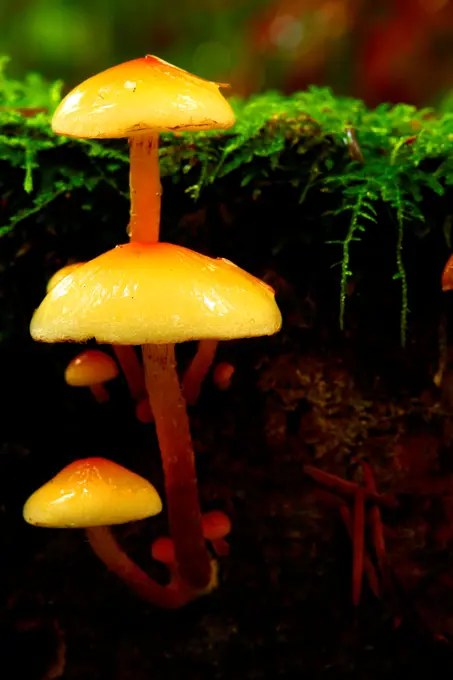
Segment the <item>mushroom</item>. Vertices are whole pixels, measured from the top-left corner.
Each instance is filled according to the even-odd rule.
[[[153,542],[151,549],[151,555],[153,559],[165,565],[169,573],[170,579],[170,583],[179,578],[174,546],[174,544],[171,538],[167,536],[161,536]]]
[[[161,191],[158,145],[160,132],[229,129],[235,122],[234,111],[218,90],[229,85],[204,80],[152,55],[147,55],[110,68],[86,80],[68,94],[61,102],[53,115],[52,128],[57,134],[82,138],[128,138],[130,149],[130,191],[131,203],[129,233],[131,241],[154,242],[159,240]],[[196,400],[203,380],[213,360],[217,343],[200,343],[199,350],[186,380],[189,400]],[[149,412],[145,417],[145,422],[150,422],[152,418]],[[143,391],[136,400],[137,406],[143,395]],[[142,407],[138,412],[143,416],[144,412]]]
[[[129,233],[132,241],[154,242],[159,240],[161,191],[158,149],[159,132],[176,130],[197,131],[211,129],[227,129],[235,123],[234,114],[229,104],[219,92],[219,88],[225,85],[204,80],[151,55],[114,66],[86,80],[68,94],[61,102],[53,115],[52,126],[54,132],[72,137],[91,138],[128,138],[130,147],[130,185],[131,207]],[[193,387],[191,393],[196,394],[209,367],[199,370],[207,346],[200,344],[200,357],[188,379]],[[153,418],[138,407],[144,392],[136,379],[137,389],[132,391],[140,414],[149,422]],[[131,374],[137,375],[136,366],[131,369]],[[134,360],[132,355],[128,352],[129,362]]]
[[[131,241],[152,242],[159,240],[161,191],[158,146],[159,132],[178,131],[197,131],[215,129],[227,129],[236,122],[231,107],[219,91],[221,84],[208,81],[191,74],[152,55],[147,55],[110,68],[86,80],[68,94],[61,102],[53,115],[52,128],[55,133],[77,138],[128,138],[130,147],[130,181],[131,211],[129,228]]]
[[[205,258],[191,251],[163,244],[158,248],[161,191],[158,158],[158,135],[160,131],[226,129],[234,125],[234,115],[229,103],[219,94],[219,84],[202,80],[155,57],[149,55],[115,67],[89,79],[66,96],[55,112],[52,123],[54,132],[74,137],[109,138],[129,137],[130,147],[130,176],[131,214],[129,228],[131,243],[101,256],[75,272],[68,286],[66,279],[48,295],[32,320],[31,331],[35,339],[50,342],[94,337],[101,342],[142,345],[147,389],[163,460],[170,524],[180,576],[193,588],[203,594],[216,584],[216,564],[210,559],[202,533],[193,451],[187,415],[176,368],[173,343],[193,339],[215,340],[275,333],[282,324],[272,289],[226,261]],[[107,547],[104,553],[107,564],[109,551]]]
[[[228,516],[220,510],[213,510],[202,515],[202,529],[204,538],[210,542],[215,553],[220,556],[224,556],[229,554],[229,544],[224,540],[231,530],[231,522]],[[166,536],[162,536],[155,540],[151,548],[151,554],[153,559],[166,565],[172,577],[177,576],[177,570],[174,543],[170,537]]]
[[[84,351],[71,360],[66,369],[65,374],[65,379],[68,385],[75,387],[88,387],[97,401],[101,403],[105,402],[109,400],[109,394],[103,384],[118,377],[118,368],[116,363],[110,356],[99,350],[92,349]]]
[[[229,389],[235,371],[235,367],[231,364],[227,362],[221,362],[214,368],[213,375],[213,380],[218,389],[223,391]]]
[[[181,577],[194,588],[204,590],[210,582],[213,568],[202,532],[193,449],[187,414],[176,369],[174,343],[200,339],[226,340],[275,334],[281,328],[281,314],[276,304],[273,289],[227,260],[210,258],[183,247],[165,243],[142,243],[132,242],[114,248],[75,270],[48,294],[33,316],[30,328],[32,337],[37,341],[52,342],[73,341],[81,343],[92,337],[100,343],[142,345],[148,394],[162,456],[171,536],[174,540],[176,557]]]
[[[228,516],[220,510],[213,510],[202,515],[202,529],[204,537],[210,542],[216,554],[220,556],[224,556],[229,554],[229,546],[225,539],[225,538],[231,531],[231,522]]]
[[[160,513],[163,505],[156,490],[149,481],[118,464],[102,457],[95,457],[78,460],[65,467],[54,477],[31,495],[24,505],[23,515],[26,522],[35,526],[51,528],[91,528],[108,525],[116,525],[144,519]]]
[[[150,482],[122,466],[104,458],[94,457],[75,461],[64,468],[52,479],[32,494],[24,505],[23,515],[26,522],[37,527],[84,529],[94,552],[108,567],[142,598],[154,604],[169,608],[182,606],[192,599],[193,593],[177,578],[168,587],[158,584],[127,556],[112,535],[109,526],[145,519],[161,512],[162,504],[156,489]]]

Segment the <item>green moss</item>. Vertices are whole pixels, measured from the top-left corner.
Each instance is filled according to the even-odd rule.
[[[234,129],[225,133],[184,133],[163,135],[160,153],[162,174],[167,185],[178,185],[182,200],[185,194],[200,208],[211,190],[217,191],[218,200],[234,203],[234,197],[245,190],[257,203],[272,183],[291,188],[297,204],[307,206],[304,224],[285,224],[272,241],[272,252],[278,252],[288,238],[304,243],[309,237],[309,232],[322,226],[325,230],[325,241],[340,250],[339,322],[343,329],[348,282],[354,269],[351,263],[355,247],[367,231],[380,229],[380,215],[389,213],[394,235],[394,270],[388,273],[400,284],[401,308],[401,342],[405,343],[409,303],[409,282],[406,272],[404,242],[409,229],[416,230],[426,217],[423,207],[427,194],[441,198],[453,183],[453,113],[447,111],[439,115],[402,104],[391,106],[384,104],[371,111],[360,100],[334,96],[329,89],[313,87],[286,97],[273,91],[257,95],[245,101],[232,100],[238,119]],[[6,58],[0,62],[0,196],[3,202],[0,229],[0,237],[18,240],[15,247],[20,252],[33,237],[33,225],[59,230],[53,211],[54,204],[65,195],[88,212],[95,206],[95,195],[98,190],[114,192],[124,204],[128,196],[127,183],[128,151],[125,142],[100,142],[92,140],[72,140],[54,135],[50,128],[50,116],[60,97],[61,83],[47,84],[37,75],[31,75],[22,82],[11,80],[5,75]],[[48,111],[28,116],[17,108],[44,108]],[[79,225],[76,220],[71,226],[65,226],[66,234],[78,231]],[[113,217],[118,207],[107,207],[107,217]],[[3,270],[9,266],[0,258]]]

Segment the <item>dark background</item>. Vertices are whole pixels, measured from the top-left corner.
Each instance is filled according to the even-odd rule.
[[[370,105],[386,100],[423,104],[437,102],[450,93],[453,68],[453,1],[446,0],[265,0],[173,0],[170,11],[166,2],[150,0],[1,0],[0,5],[0,52],[13,57],[12,72],[19,75],[31,70],[38,70],[50,78],[64,78],[71,86],[91,74],[121,61],[152,53],[202,76],[232,83],[234,93],[246,94],[271,88],[292,91],[306,87],[309,83],[331,85],[338,94],[346,93],[365,98]]]

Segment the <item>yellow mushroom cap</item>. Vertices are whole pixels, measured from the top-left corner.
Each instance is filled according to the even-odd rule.
[[[143,519],[161,513],[162,505],[159,495],[150,482],[120,465],[103,458],[88,458],[73,462],[62,470],[52,479],[31,495],[25,504],[23,514],[25,521],[32,525],[51,528],[84,528],[120,524]]]
[[[70,273],[75,269],[83,263],[74,263],[65,266],[57,271],[52,276],[49,280],[47,284],[46,292],[48,292],[60,282],[64,277]]]
[[[229,104],[219,91],[220,84],[204,80],[151,55],[148,55],[110,68],[86,80],[68,94],[61,102],[53,115],[52,128],[58,134],[83,138],[122,138],[148,130],[160,131],[218,129],[230,128],[235,122],[234,114]]]
[[[280,329],[282,321],[272,288],[227,260],[211,258],[180,246],[164,243],[142,243],[132,242],[114,248],[78,268],[50,291],[34,314],[30,328],[32,337],[37,341],[52,342],[70,341],[81,342],[94,338],[98,343],[135,345],[175,343],[200,339],[213,339],[224,340],[275,334]]]
[[[75,357],[68,365],[65,372],[65,379],[68,384],[75,387],[89,387],[93,385],[102,384],[116,378],[119,372],[117,364],[110,356],[99,350],[86,350]]]

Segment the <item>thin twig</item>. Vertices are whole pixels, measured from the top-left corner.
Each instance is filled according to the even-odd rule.
[[[380,587],[378,575],[368,552],[364,548],[363,561],[363,570],[366,575],[370,589],[376,598],[380,598]],[[349,537],[353,542],[353,521],[351,513],[347,505],[343,502],[340,507],[340,513],[347,530]]]
[[[365,492],[363,488],[359,488],[355,495],[353,526],[353,559],[352,582],[352,597],[353,605],[357,607],[360,602],[362,587],[364,560],[364,542],[365,520]]]
[[[337,476],[319,469],[310,465],[304,465],[303,470],[306,474],[319,483],[350,496],[354,496],[360,487],[357,483],[345,480]],[[373,492],[365,491],[365,500],[374,502],[385,507],[394,508],[398,506],[396,499],[389,495],[380,494]]]
[[[384,587],[388,587],[390,583],[390,579],[388,569],[388,563],[384,532],[384,526],[382,521],[382,517],[380,509],[377,505],[373,505],[370,510],[369,514],[371,529],[373,543],[380,572],[382,576]],[[372,470],[368,463],[362,461],[361,463],[365,486],[370,492],[377,493],[376,484]]]

